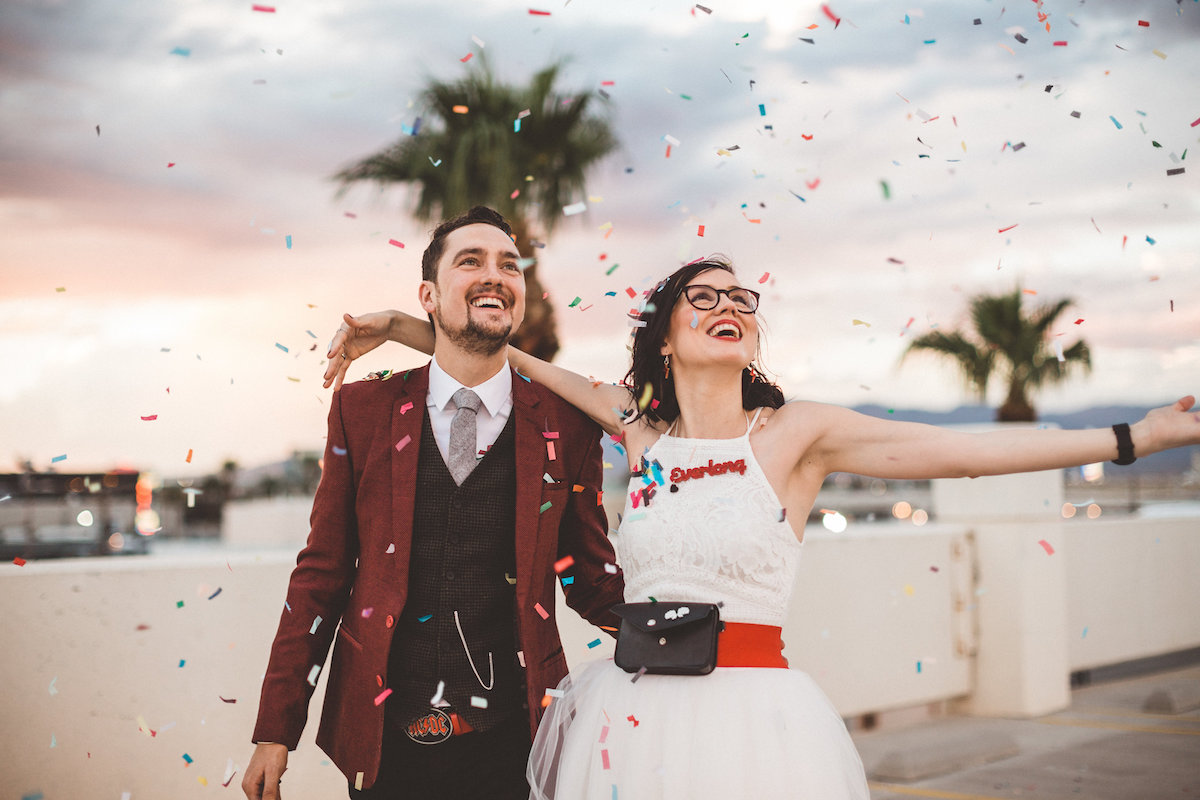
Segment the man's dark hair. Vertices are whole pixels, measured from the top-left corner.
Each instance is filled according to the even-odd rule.
[[[734,274],[733,266],[721,257],[716,256],[684,265],[659,283],[648,299],[646,309],[640,315],[643,326],[635,328],[632,349],[632,364],[624,380],[635,398],[641,398],[647,384],[652,387],[651,398],[659,402],[645,406],[644,415],[651,421],[673,421],[679,416],[679,407],[674,387],[674,379],[665,372],[660,350],[668,333],[671,314],[691,280],[703,272],[718,269]],[[762,406],[778,408],[784,404],[784,396],[780,387],[767,380],[753,362],[741,372],[743,407],[749,411]]]
[[[488,224],[498,228],[511,238],[513,234],[511,227],[501,214],[486,206],[475,206],[465,213],[441,223],[433,230],[431,242],[422,255],[422,280],[437,282],[438,264],[444,251],[445,238],[456,229],[473,224]]]

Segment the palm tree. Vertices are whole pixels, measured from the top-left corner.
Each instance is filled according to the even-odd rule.
[[[387,148],[345,167],[335,177],[345,190],[352,183],[369,180],[381,185],[400,183],[419,185],[414,214],[423,223],[452,216],[480,203],[496,209],[511,222],[520,255],[533,259],[537,235],[549,236],[564,217],[563,208],[584,199],[585,171],[617,147],[617,140],[606,118],[589,113],[596,98],[589,92],[561,94],[554,89],[561,64],[552,65],[535,74],[528,86],[518,87],[498,83],[485,57],[462,78],[451,82],[431,80],[422,96],[431,119]],[[517,347],[549,361],[559,349],[551,305],[545,301],[535,264],[525,271],[528,298],[525,322],[512,341]]]
[[[946,357],[958,363],[967,387],[983,401],[990,378],[998,373],[1007,384],[1007,397],[996,413],[996,421],[1036,421],[1036,412],[1029,399],[1029,393],[1045,384],[1061,381],[1079,369],[1091,371],[1090,349],[1082,339],[1060,352],[1048,345],[1048,334],[1058,318],[1073,301],[1064,299],[1037,307],[1027,316],[1022,313],[1023,290],[1019,287],[1010,293],[996,296],[979,294],[970,300],[970,313],[973,329],[970,333],[934,331],[912,340],[901,359],[916,351],[926,351]]]

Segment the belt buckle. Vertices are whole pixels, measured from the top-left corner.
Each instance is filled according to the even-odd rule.
[[[436,708],[431,708],[427,713],[415,719],[406,726],[405,732],[409,739],[419,744],[426,745],[433,745],[442,743],[450,739],[453,734],[453,721],[446,711]]]

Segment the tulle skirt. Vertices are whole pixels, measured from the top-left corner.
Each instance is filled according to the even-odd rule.
[[[860,758],[836,710],[808,674],[790,669],[750,668],[719,668],[707,676],[644,675],[635,682],[610,660],[592,662],[559,684],[564,696],[553,700],[538,729],[528,768],[532,800],[670,800],[808,798],[815,800],[870,800]]]

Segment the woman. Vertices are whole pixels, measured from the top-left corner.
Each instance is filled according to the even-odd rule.
[[[969,435],[924,425],[878,420],[839,407],[809,402],[784,403],[780,388],[762,379],[753,365],[759,346],[758,293],[738,286],[729,263],[706,259],[680,268],[649,294],[635,331],[632,364],[623,387],[598,383],[510,348],[509,361],[523,375],[542,383],[584,411],[624,444],[633,476],[616,542],[630,603],[657,599],[684,614],[688,603],[719,603],[724,629],[713,673],[703,676],[627,673],[609,661],[595,662],[565,681],[538,730],[528,773],[534,797],[595,798],[799,797],[868,798],[862,766],[838,715],[806,673],[784,669],[779,632],[798,564],[805,521],[827,474],[843,471],[893,480],[959,477],[1050,469],[1130,456],[1200,442],[1200,416],[1189,413],[1193,397],[1153,411],[1132,427],[1080,431],[1018,430]],[[342,379],[349,361],[390,337],[429,352],[433,343],[426,323],[395,311],[347,319],[332,343],[326,385]]]

